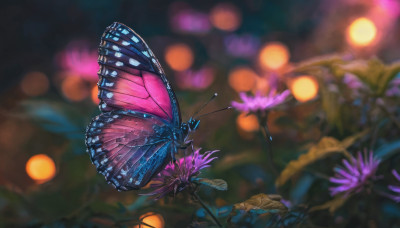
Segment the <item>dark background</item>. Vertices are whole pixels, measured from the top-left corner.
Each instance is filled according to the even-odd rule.
[[[290,53],[290,64],[326,54],[352,55],[361,59],[376,56],[388,63],[400,59],[400,34],[398,14],[376,10],[386,1],[372,0],[295,0],[273,1],[252,0],[228,1],[237,8],[241,19],[239,27],[233,31],[223,31],[212,26],[207,32],[200,34],[180,32],[175,29],[171,19],[181,6],[208,15],[213,7],[224,1],[189,1],[141,0],[137,1],[73,0],[45,1],[22,0],[18,1],[2,1],[0,9],[0,162],[0,210],[5,224],[40,226],[47,224],[58,226],[75,224],[101,226],[121,225],[123,220],[138,221],[141,214],[152,211],[162,214],[168,227],[182,227],[195,222],[197,205],[188,210],[184,200],[168,199],[155,203],[139,203],[137,192],[118,192],[104,182],[104,178],[96,172],[85,151],[84,140],[84,130],[90,119],[100,112],[90,99],[90,95],[79,101],[70,100],[63,92],[61,84],[65,70],[59,63],[59,56],[75,42],[95,52],[104,29],[114,21],[122,22],[135,30],[149,45],[162,64],[179,100],[184,121],[216,91],[221,95],[206,109],[213,110],[230,105],[231,100],[238,100],[238,95],[228,84],[228,73],[237,66],[247,65],[260,75],[268,75],[257,64],[258,52],[265,43],[278,41],[286,45]],[[243,133],[236,125],[237,112],[218,114],[204,120],[195,136],[197,146],[207,150],[220,149],[220,158],[211,171],[206,171],[205,175],[216,178],[223,178],[228,182],[230,191],[225,193],[206,191],[204,199],[218,206],[230,205],[244,200],[257,193],[276,193],[273,176],[266,162],[265,146],[256,134]],[[165,48],[174,43],[184,43],[190,46],[194,55],[194,62],[191,68],[197,70],[206,65],[213,67],[215,79],[211,85],[201,90],[179,87],[177,73],[169,67],[164,58]],[[274,133],[275,150],[278,155],[278,166],[282,168],[292,159],[297,157],[304,146],[318,138],[312,127],[286,131],[278,126]],[[353,48],[346,40],[346,28],[355,19],[362,16],[369,16],[380,26],[376,44],[362,49]],[[55,178],[45,184],[39,184],[29,178],[25,171],[25,163],[32,155],[46,153],[55,161],[57,172]],[[228,35],[246,35],[253,36],[256,53],[250,56],[232,56],[223,43]],[[46,75],[50,86],[46,92],[37,96],[30,96],[21,91],[21,80],[31,71],[39,71]],[[288,111],[293,120],[304,123],[309,115],[314,116],[315,107],[320,104],[316,101]],[[83,88],[89,95],[97,80],[92,78],[83,82]],[[327,222],[337,221],[326,213]],[[281,88],[285,87],[285,79],[281,79]],[[303,196],[297,203],[307,201]],[[322,195],[311,199],[318,201]],[[314,184],[313,191],[320,189]],[[325,191],[322,197],[329,197]],[[319,186],[327,187],[326,183]]]

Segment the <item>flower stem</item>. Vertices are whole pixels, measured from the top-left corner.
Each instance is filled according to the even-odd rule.
[[[267,123],[267,118],[266,114],[265,116],[258,115],[260,127],[263,135],[267,142],[267,154],[268,158],[267,158],[271,171],[275,174],[273,175],[278,176],[279,174],[278,169],[277,169],[273,160],[272,141],[272,137],[270,134]]]
[[[400,129],[400,123],[397,119],[393,114],[393,113],[388,110],[385,105],[379,105],[379,106],[385,113],[390,119],[397,127],[398,128]]]
[[[212,218],[214,222],[219,226],[217,227],[222,227],[222,226],[215,216],[211,211],[201,199],[197,194],[196,192],[192,192],[193,197],[196,199],[207,212]]]

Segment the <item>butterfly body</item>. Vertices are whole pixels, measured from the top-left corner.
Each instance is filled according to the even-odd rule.
[[[178,101],[158,61],[143,39],[128,27],[120,23],[116,22],[107,28],[102,37],[99,49],[99,57],[98,61],[100,66],[98,83],[101,114],[93,119],[86,131],[86,146],[92,162],[96,167],[98,172],[104,175],[107,181],[112,184],[119,190],[128,190],[139,189],[144,186],[172,160],[175,160],[174,155],[179,149],[183,149],[190,145],[189,134],[197,129],[200,121],[191,118],[187,123],[182,123]]]

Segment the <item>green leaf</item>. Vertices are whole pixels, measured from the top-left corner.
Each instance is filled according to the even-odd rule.
[[[331,214],[332,214],[346,202],[347,198],[348,197],[340,196],[342,195],[338,196],[337,196],[333,199],[321,205],[315,206],[310,209],[310,213],[315,211],[328,209]]]
[[[370,60],[366,61],[364,60],[354,61],[349,64],[342,66],[342,69],[347,72],[351,73],[357,76],[361,80],[366,83],[375,94],[379,96],[383,95],[386,90],[389,83],[400,71],[400,62],[397,62],[390,65],[384,65],[379,59],[375,58],[371,58]]]
[[[66,105],[48,101],[42,101],[30,100],[22,103],[22,106],[25,110],[27,114],[43,128],[51,132],[64,135],[67,139],[73,139],[82,140],[84,137],[84,124],[80,121],[83,119],[73,108]]]
[[[228,189],[228,186],[226,181],[221,179],[215,179],[199,178],[195,178],[191,180],[194,182],[203,185],[216,189],[216,190],[225,191]]]
[[[243,153],[237,154],[232,154],[224,156],[223,158],[218,161],[217,160],[217,165],[216,165],[212,168],[217,172],[221,173],[234,168],[241,165],[259,162],[258,155],[259,157],[259,152],[253,151],[243,151]]]
[[[281,173],[277,179],[275,184],[278,186],[282,186],[284,184],[294,175],[300,171],[306,166],[318,160],[325,158],[325,157],[335,153],[340,153],[347,154],[346,149],[354,143],[358,139],[365,135],[368,131],[367,130],[362,132],[344,139],[342,142],[341,142],[336,139],[332,137],[325,137],[320,140],[319,143],[311,147],[307,153],[300,155],[298,159],[289,162],[289,163]]]
[[[240,203],[234,204],[231,216],[235,215],[237,211],[243,211],[247,212],[260,214],[271,213],[278,213],[282,215],[288,212],[288,210],[285,205],[278,200],[282,197],[276,197],[275,194],[272,198],[267,195],[262,193],[253,196],[249,199],[245,201]]]
[[[314,58],[298,63],[291,71],[294,72],[299,72],[303,73],[306,72],[310,72],[310,71],[320,67],[325,67],[333,69],[337,65],[343,63],[342,57],[334,54],[335,55],[330,55],[322,56]]]
[[[130,205],[127,206],[127,209],[131,211],[134,211],[142,207],[147,204],[148,204],[149,200],[148,202],[148,196],[139,196],[136,200],[135,202]]]
[[[341,107],[338,97],[339,96],[338,92],[329,90],[329,88],[323,86],[322,85],[320,90],[321,92],[322,103],[322,107],[325,113],[327,120],[328,123],[332,125],[337,125],[335,126],[339,128],[337,129],[342,129],[342,124],[340,120],[341,114],[342,114],[340,109]]]
[[[400,140],[389,143],[387,143],[382,146],[376,150],[375,151],[375,157],[381,160],[385,160],[389,158],[400,151]]]
[[[347,148],[354,144],[355,142],[366,135],[367,135],[370,130],[368,129],[367,129],[363,131],[354,135],[348,137],[342,140],[341,145],[345,148]]]

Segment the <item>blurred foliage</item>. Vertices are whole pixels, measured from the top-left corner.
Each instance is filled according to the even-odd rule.
[[[342,153],[348,156],[348,151],[347,153],[346,148],[352,145],[356,139],[360,138],[361,136],[365,135],[366,131],[365,133],[361,133],[350,137],[345,139],[341,142],[334,138],[330,137],[325,137],[320,140],[317,145],[311,147],[306,154],[300,155],[298,159],[290,162],[281,173],[279,177],[278,177],[276,181],[276,185],[279,186],[283,185],[289,178],[303,169],[303,168],[311,163],[324,158],[329,155],[333,153]]]
[[[232,112],[219,113],[202,119],[199,130],[194,134],[195,146],[206,150],[220,149],[219,158],[195,180],[199,185],[199,195],[223,225],[229,227],[399,227],[400,205],[387,197],[387,184],[400,185],[390,172],[398,168],[400,160],[400,94],[399,81],[400,63],[392,60],[398,57],[398,33],[389,33],[381,40],[382,46],[353,50],[349,53],[326,54],[344,49],[343,32],[348,19],[366,12],[366,5],[355,5],[356,10],[341,1],[297,1],[231,1],[241,10],[242,24],[235,32],[220,31],[214,28],[205,34],[196,35],[175,32],[167,20],[173,13],[172,6],[175,1],[8,1],[1,9],[5,31],[1,44],[4,55],[0,64],[4,82],[0,83],[2,88],[0,153],[0,227],[133,227],[143,221],[142,215],[151,212],[163,215],[166,227],[214,227],[212,219],[191,195],[185,193],[155,201],[151,198],[139,195],[140,191],[119,192],[105,182],[103,176],[97,173],[85,151],[84,134],[86,126],[99,111],[89,98],[78,101],[70,101],[64,96],[60,81],[63,73],[55,63],[58,55],[72,40],[86,40],[95,50],[104,28],[114,21],[120,21],[133,27],[149,43],[162,65],[167,66],[162,58],[165,47],[172,43],[183,42],[191,47],[195,56],[193,70],[208,64],[215,70],[215,80],[209,88],[199,91],[177,89],[174,71],[165,67],[167,77],[176,91],[184,121],[216,91],[221,95],[206,108],[212,110],[228,105],[239,96],[227,84],[229,72],[237,66],[250,65],[261,75],[272,78],[279,91],[290,87],[290,81],[300,75],[309,75],[317,80],[319,88],[318,96],[306,102],[298,102],[293,98],[277,110],[268,110],[268,127],[273,139],[270,150],[261,132],[245,132],[234,123],[238,113]],[[341,160],[365,148],[374,151],[374,156],[381,160],[377,173],[380,178],[371,184],[371,188],[358,194],[332,197],[329,193],[329,178]],[[259,42],[280,41],[288,45],[293,63],[276,72],[265,72],[258,69],[256,56],[248,58],[230,56],[225,49],[224,38],[233,35],[252,34]],[[36,183],[27,176],[24,166],[29,157],[43,152],[54,159],[57,169],[56,177],[45,183]],[[47,94],[36,97],[28,97],[21,92],[18,83],[24,74],[33,70],[43,71],[53,84]],[[200,12],[207,12],[220,1],[184,2]],[[87,82],[88,88],[94,86],[95,82]]]

